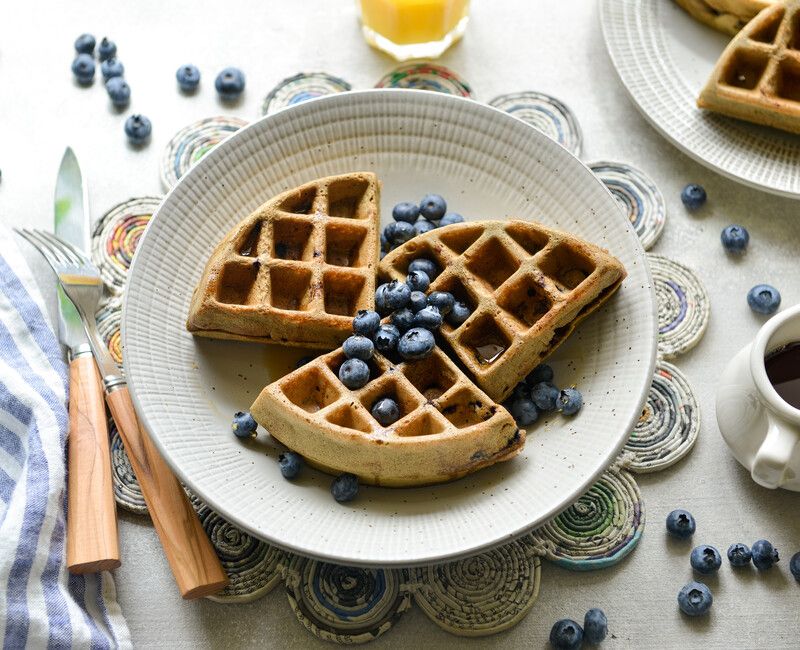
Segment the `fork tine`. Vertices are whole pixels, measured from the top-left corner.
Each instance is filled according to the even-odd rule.
[[[62,240],[53,234],[46,231],[38,231],[40,235],[44,238],[70,262],[77,265],[82,265],[88,261],[77,249],[70,244]]]
[[[40,249],[47,250],[54,259],[56,263],[64,264],[69,262],[69,258],[65,255],[49,241],[43,235],[43,231],[36,229],[32,229],[27,231],[34,239],[38,244]]]
[[[36,237],[34,232],[26,229],[20,229],[16,228],[13,230],[27,241],[43,256],[54,272],[58,273],[55,266],[58,262],[58,259],[48,247],[47,247]]]

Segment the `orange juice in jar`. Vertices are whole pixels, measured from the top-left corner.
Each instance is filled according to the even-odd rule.
[[[469,14],[469,0],[360,0],[362,27],[366,40],[375,47],[386,52],[401,61],[413,58],[435,58],[442,54],[448,47],[462,36],[466,28]]]

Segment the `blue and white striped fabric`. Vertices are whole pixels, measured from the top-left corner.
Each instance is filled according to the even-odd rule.
[[[74,576],[67,573],[65,551],[66,474],[65,446],[68,422],[67,398],[67,370],[58,341],[48,322],[41,296],[10,232],[0,225],[0,626],[4,648],[98,648],[131,647],[130,634],[118,605],[111,573]]]

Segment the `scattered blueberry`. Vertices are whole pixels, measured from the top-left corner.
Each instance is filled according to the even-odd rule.
[[[730,225],[723,229],[721,233],[721,240],[724,248],[730,253],[739,254],[745,251],[749,242],[749,233],[743,226],[737,225]]]
[[[800,582],[800,552],[797,552],[791,557],[789,565],[791,574],[792,574],[796,581]]]
[[[353,332],[363,336],[372,337],[378,329],[380,325],[380,317],[377,312],[370,310],[359,310],[353,320]]]
[[[681,611],[690,616],[699,616],[707,613],[713,602],[713,597],[710,590],[705,584],[693,581],[684,586],[679,592],[677,599]]]
[[[375,296],[375,303],[376,309],[378,313],[385,313],[388,309],[386,302],[386,289],[389,284],[382,284],[376,289]]]
[[[584,638],[587,643],[596,645],[601,643],[606,638],[608,631],[607,622],[607,618],[604,612],[598,608],[592,608],[587,611],[584,620]]]
[[[524,382],[520,382],[513,388],[511,400],[524,398],[526,399],[530,398],[530,388]]]
[[[369,338],[362,335],[354,335],[347,338],[342,345],[343,350],[348,359],[359,359],[365,361],[371,359],[374,353],[374,342]]]
[[[563,619],[556,622],[551,629],[549,637],[549,641],[552,647],[558,650],[578,650],[581,646],[583,640],[584,634],[583,630],[579,624],[573,620],[569,619]]]
[[[399,222],[401,221],[413,224],[418,220],[420,213],[419,207],[413,203],[407,202],[402,202],[395,205],[392,211],[392,216],[394,220]]]
[[[452,310],[455,303],[454,297],[450,292],[435,291],[428,294],[428,304],[432,306],[437,307],[443,316],[447,316]]]
[[[278,460],[281,473],[284,478],[289,479],[295,478],[299,473],[303,464],[303,460],[301,456],[294,452],[289,451],[279,455]]]
[[[752,557],[752,562],[758,570],[766,570],[772,567],[775,563],[779,561],[779,556],[778,551],[771,543],[762,539],[755,542],[751,547]]]
[[[215,88],[221,99],[225,101],[232,101],[238,98],[244,90],[245,86],[245,75],[237,68],[233,67],[229,67],[222,70],[215,79]]]
[[[559,410],[565,415],[575,415],[582,407],[583,402],[582,395],[576,388],[566,388],[560,391],[558,400]]]
[[[419,210],[421,216],[428,221],[438,221],[444,216],[447,209],[447,205],[443,197],[437,194],[429,194],[424,197],[420,203]]]
[[[464,303],[460,301],[455,301],[453,307],[449,314],[446,315],[446,320],[451,327],[456,328],[463,324],[468,319],[471,314],[469,307]]]
[[[391,250],[394,246],[393,240],[397,222],[390,222],[381,232],[381,236],[382,242],[385,241],[387,250]]]
[[[403,308],[393,312],[390,317],[392,324],[396,326],[401,333],[405,332],[415,326],[415,314],[408,308]]]
[[[422,359],[428,357],[432,352],[435,346],[435,341],[434,336],[429,330],[417,327],[415,327],[406,332],[400,339],[398,346],[398,350],[401,356],[405,359]]]
[[[393,399],[386,397],[375,402],[371,410],[372,416],[383,426],[388,426],[397,421],[400,417],[400,410],[397,402]]]
[[[426,292],[430,285],[430,279],[427,274],[422,271],[412,271],[407,274],[406,283],[412,291],[417,291]]]
[[[426,220],[419,220],[414,225],[415,235],[421,235],[430,231],[436,228],[436,227],[433,223]]]
[[[397,348],[401,333],[396,326],[389,324],[382,324],[374,336],[374,341],[376,349],[383,354],[389,354],[394,352]]]
[[[408,272],[419,271],[426,273],[432,282],[439,274],[441,272],[436,263],[429,259],[425,258],[417,258],[410,262],[408,269]]]
[[[677,509],[670,512],[666,519],[666,527],[669,534],[681,539],[685,539],[692,536],[696,529],[696,523],[694,518],[687,510]]]
[[[401,245],[413,238],[416,234],[413,224],[403,221],[394,222],[388,226],[384,231],[391,245],[396,247]]]
[[[89,33],[84,33],[75,40],[74,46],[77,53],[82,54],[93,55],[96,43],[95,37]]]
[[[457,223],[461,223],[464,222],[464,217],[456,213],[448,213],[441,219],[439,223],[439,227],[443,227]]]
[[[747,294],[747,301],[750,308],[754,311],[761,314],[772,314],[779,308],[781,301],[781,296],[778,290],[770,285],[765,284],[761,284],[753,287]]]
[[[528,397],[522,397],[512,400],[510,411],[517,424],[522,427],[527,426],[535,422],[538,418],[538,413],[535,403]]]
[[[200,72],[198,68],[191,64],[187,64],[178,68],[176,72],[176,79],[179,86],[180,90],[187,93],[192,92],[198,87],[200,80]]]
[[[331,485],[331,492],[335,500],[340,503],[352,501],[357,496],[359,489],[358,477],[349,473],[343,473],[334,479]]]
[[[95,64],[91,54],[81,53],[73,60],[71,67],[72,72],[78,82],[83,85],[88,85],[93,81],[95,72]]]
[[[120,77],[124,75],[124,65],[117,59],[112,57],[106,60],[101,63],[101,72],[104,80],[107,80],[113,77]]]
[[[341,366],[338,373],[339,378],[346,387],[352,390],[360,389],[369,382],[369,377],[370,373],[368,365],[362,359],[347,359]]]
[[[116,57],[117,45],[106,37],[103,37],[98,47],[98,57],[101,62]]]
[[[389,250],[389,242],[387,237],[384,231],[381,231],[379,236],[380,238],[381,252],[385,252]]]
[[[699,573],[704,574],[710,574],[718,571],[721,565],[721,557],[719,552],[715,547],[708,545],[700,545],[693,549],[690,556],[690,563],[693,569]]]
[[[105,87],[108,95],[113,105],[119,108],[123,108],[129,104],[131,92],[130,88],[126,81],[121,77],[112,77],[106,82]]]
[[[750,549],[747,545],[740,543],[734,543],[727,549],[727,556],[731,565],[735,567],[740,567],[749,565],[752,558],[752,554]]]
[[[137,145],[144,143],[149,137],[152,131],[152,126],[150,120],[143,115],[135,114],[127,118],[124,127],[125,132],[130,142]]]
[[[540,364],[531,371],[526,378],[527,383],[532,386],[544,382],[552,382],[554,377],[554,373],[551,367],[546,364]]]
[[[298,369],[303,366],[314,360],[317,357],[313,355],[306,355],[297,360],[295,364],[295,369]]]
[[[414,315],[413,323],[415,327],[419,327],[431,330],[435,330],[442,326],[443,319],[441,313],[437,307],[429,305]]]
[[[409,302],[409,307],[413,313],[417,313],[422,309],[427,306],[427,296],[423,292],[419,291],[412,291]]]
[[[385,294],[385,299],[386,309],[393,310],[401,309],[407,305],[410,299],[411,289],[404,283],[393,280],[386,285]]]
[[[539,410],[544,411],[551,411],[556,409],[559,395],[560,393],[559,389],[549,382],[540,382],[533,387],[530,392],[531,398]]]
[[[690,210],[694,210],[698,209],[706,202],[707,196],[705,189],[701,186],[697,184],[689,184],[681,191],[681,199],[685,207]]]
[[[249,438],[256,434],[257,427],[257,423],[249,412],[236,412],[233,417],[232,426],[232,430],[236,437],[243,438]]]

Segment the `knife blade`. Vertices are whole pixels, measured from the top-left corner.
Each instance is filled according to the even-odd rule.
[[[116,513],[111,475],[110,448],[102,382],[79,313],[58,284],[59,318],[59,340],[68,348],[70,365],[69,386],[67,565],[71,573],[83,573],[114,569],[120,565]],[[67,147],[63,156],[57,178],[54,200],[54,229],[56,235],[83,250],[88,250],[90,228],[87,193],[78,161],[72,149]]]

